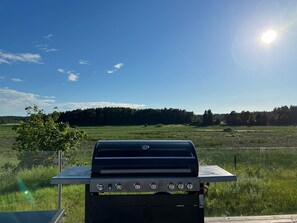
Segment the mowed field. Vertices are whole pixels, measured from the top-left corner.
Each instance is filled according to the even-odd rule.
[[[96,141],[102,139],[183,139],[192,140],[197,149],[200,164],[216,164],[237,175],[239,180],[235,183],[225,183],[211,184],[206,201],[206,216],[225,216],[277,214],[286,214],[297,213],[297,127],[230,127],[232,132],[224,131],[227,127],[197,127],[181,125],[156,125],[152,126],[118,126],[86,127],[80,128],[86,131],[88,138],[78,147],[77,158],[82,162],[90,163],[92,150]],[[55,209],[57,205],[57,188],[49,183],[51,177],[57,173],[57,168],[54,166],[50,168],[38,167],[28,170],[22,170],[15,173],[10,172],[9,164],[17,164],[16,153],[11,151],[11,147],[14,141],[15,134],[10,125],[0,125],[0,211],[10,211]],[[63,186],[63,206],[67,211],[66,222],[83,222],[84,212],[84,186]]]

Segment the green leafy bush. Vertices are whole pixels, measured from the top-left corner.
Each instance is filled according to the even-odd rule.
[[[17,168],[31,168],[34,166],[42,165],[47,166],[51,165],[56,154],[55,152],[59,150],[66,151],[69,157],[70,162],[73,158],[70,153],[76,149],[76,145],[85,137],[84,131],[71,129],[68,123],[58,123],[59,114],[56,110],[51,114],[47,115],[36,106],[32,107],[31,106],[26,108],[27,113],[29,117],[26,121],[21,121],[20,125],[13,127],[17,134],[16,140],[13,146],[14,150],[19,151],[17,156],[20,161]],[[51,150],[51,153],[47,152]]]

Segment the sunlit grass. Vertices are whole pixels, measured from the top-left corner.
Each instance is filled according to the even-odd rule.
[[[103,139],[191,139],[196,146],[200,164],[207,164],[218,165],[237,175],[239,180],[234,183],[225,183],[211,184],[207,198],[205,210],[207,216],[269,215],[297,213],[297,148],[293,148],[297,143],[297,127],[231,127],[232,132],[224,132],[224,127],[214,127],[200,128],[182,125],[162,126],[124,126],[84,127],[90,137],[78,148],[77,156],[81,161],[90,163],[93,147],[96,140]],[[57,187],[49,185],[51,177],[57,174],[57,167],[40,167],[12,172],[8,170],[0,169],[0,211],[14,211],[57,209]],[[77,223],[83,222],[84,216],[84,185],[63,186],[63,207],[67,211],[66,222]],[[13,140],[14,134],[7,128],[3,129],[0,125],[0,142],[4,139],[5,149],[0,143],[0,168],[6,163],[17,164],[16,153],[8,151],[7,147]]]
[[[207,216],[229,216],[252,215],[292,214],[297,212],[297,175],[295,170],[287,170],[283,168],[277,168],[274,173],[269,169],[264,168],[257,166],[253,168],[249,166],[242,166],[237,170],[238,182],[211,184],[209,189],[209,193],[206,199],[206,205],[205,210]],[[34,200],[34,205],[24,191],[17,191],[8,193],[0,196],[0,211],[44,210],[57,208],[57,187],[46,187],[35,190],[28,190]],[[71,222],[75,223],[83,222],[84,216],[84,185],[63,186],[63,208],[65,208],[67,213],[66,218],[66,222]],[[234,168],[230,165],[229,169]]]
[[[57,168],[55,167],[38,167],[31,169],[27,169],[16,172],[7,171],[3,170],[0,173],[0,193],[3,194],[20,191],[24,192],[25,190],[34,191],[44,187],[49,187],[50,185],[50,181],[51,177],[57,174]]]
[[[50,188],[43,188],[35,191],[29,192],[34,200],[34,204],[27,198],[27,194],[20,192],[15,192],[7,194],[0,196],[0,211],[21,211],[44,210],[50,210],[57,209],[58,203],[57,194],[57,190],[55,186]],[[69,223],[79,223],[84,222],[84,187],[80,185],[76,185],[72,186],[63,186],[63,207],[66,211],[66,217],[64,222]]]

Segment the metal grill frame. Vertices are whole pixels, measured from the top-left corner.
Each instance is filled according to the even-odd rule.
[[[190,223],[204,223],[204,185],[213,182],[228,182],[237,180],[236,176],[217,166],[199,166],[199,174],[195,177],[197,185],[193,191],[185,191],[181,194],[169,194],[165,191],[158,191],[157,194],[145,194],[141,193],[125,195],[126,194],[113,193],[106,195],[96,191],[92,182],[101,179],[105,177],[91,177],[92,167],[81,166],[79,167],[68,167],[56,176],[52,177],[51,184],[85,184],[85,223],[101,223],[105,222],[118,223],[137,223],[141,222],[148,223],[181,223],[185,222]],[[182,179],[184,177],[178,176]]]
[[[85,206],[85,223],[101,223],[105,222],[120,223],[185,223],[183,222],[192,223],[204,223],[204,196],[203,192],[204,184],[200,184],[200,190],[186,194],[169,194],[163,193],[152,195],[137,194],[133,195],[100,195],[97,193],[90,193],[89,185],[86,185],[85,190],[85,195],[86,199]]]

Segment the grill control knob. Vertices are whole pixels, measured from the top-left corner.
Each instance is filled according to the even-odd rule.
[[[175,185],[173,183],[169,183],[168,186],[168,187],[170,190],[174,190],[175,189]]]
[[[135,191],[136,190],[140,190],[141,189],[141,185],[139,183],[135,183],[134,186]]]
[[[184,188],[184,184],[180,183],[178,183],[177,187],[179,188],[177,189],[183,190]]]
[[[156,190],[157,189],[157,185],[154,183],[152,183],[149,185],[151,190]]]
[[[119,183],[118,182],[115,186],[116,190],[121,191],[122,189],[122,185]]]
[[[96,187],[98,190],[99,192],[100,190],[100,192],[104,190],[104,185],[102,184],[97,184]]]
[[[187,183],[186,187],[188,188],[186,189],[192,190],[194,187],[192,183]]]

